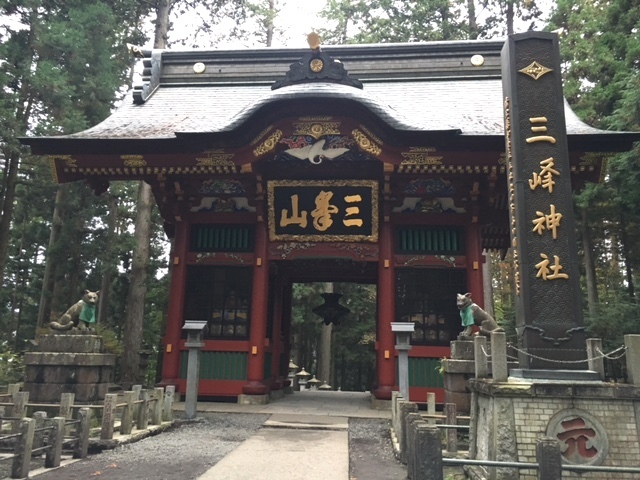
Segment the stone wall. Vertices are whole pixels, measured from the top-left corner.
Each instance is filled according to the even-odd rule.
[[[472,433],[476,454],[474,458],[536,463],[536,442],[540,437],[549,436],[558,440],[566,456],[573,456],[573,463],[622,467],[640,467],[640,387],[593,382],[588,384],[562,382],[544,383],[494,383],[484,380],[472,380],[474,422]],[[602,473],[577,474],[565,471],[562,478],[616,480],[638,478],[638,474]],[[537,480],[536,471],[511,469],[496,469],[493,478],[507,480]]]

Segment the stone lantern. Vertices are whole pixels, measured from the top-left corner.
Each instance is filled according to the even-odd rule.
[[[319,384],[323,383],[315,377],[315,375],[306,383],[309,385],[309,389],[313,390],[317,390]]]
[[[405,401],[409,401],[409,378],[408,357],[408,353],[411,348],[411,334],[413,333],[415,326],[413,322],[391,322],[391,329],[396,335],[396,342],[395,349],[399,352],[398,361],[398,379],[400,392],[405,400]]]
[[[298,383],[300,391],[304,391],[306,388],[307,382],[311,374],[305,371],[303,366],[302,370],[295,375],[298,379]]]
[[[206,321],[186,320],[182,330],[187,332],[187,340],[184,345],[189,348],[187,368],[187,376],[185,400],[185,415],[187,419],[192,419],[196,417],[199,375],[199,356],[200,350],[204,345],[202,334],[207,323]]]

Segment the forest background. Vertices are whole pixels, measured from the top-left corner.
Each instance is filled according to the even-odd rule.
[[[127,93],[135,77],[136,67],[126,43],[156,47],[267,47],[300,41],[293,37],[305,11],[296,0],[0,0],[0,197],[0,383],[21,380],[21,355],[39,330],[78,300],[85,288],[102,291],[97,324],[120,359],[118,381],[154,383],[168,299],[168,241],[146,183],[112,182],[108,192],[98,197],[83,183],[55,185],[47,159],[32,156],[17,140],[20,136],[68,134],[83,130],[106,118],[118,102],[131,101]],[[328,0],[318,15],[323,44],[429,41],[463,39],[502,38],[508,33],[533,29],[560,32],[565,97],[579,116],[589,124],[604,129],[640,131],[640,0]],[[640,145],[633,150],[610,158],[603,183],[587,185],[575,198],[586,320],[590,336],[603,338],[606,348],[618,347],[625,333],[640,333],[640,311],[634,285],[640,263]],[[375,286],[337,285],[334,290],[345,294],[342,301],[353,312],[342,321],[344,335],[336,336],[333,355],[343,362],[342,388],[365,389],[372,366],[375,325]],[[311,310],[319,304],[324,284],[295,285],[294,323],[302,365],[311,370],[318,353],[321,321]],[[489,254],[496,318],[508,328],[514,324],[511,259]],[[294,6],[298,12],[293,18],[285,14]]]

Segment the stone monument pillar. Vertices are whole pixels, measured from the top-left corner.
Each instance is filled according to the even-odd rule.
[[[88,335],[76,330],[63,334],[53,334],[41,336],[24,358],[25,368],[25,377],[24,390],[30,393],[30,401],[46,403],[60,402],[61,393],[75,393],[75,401],[84,402],[103,401],[112,379],[116,356],[105,352],[102,336]]]

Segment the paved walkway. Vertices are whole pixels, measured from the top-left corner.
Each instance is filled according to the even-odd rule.
[[[203,475],[198,480],[251,480],[258,479],[323,480],[328,479],[349,480],[349,454],[348,417],[369,418],[390,418],[390,411],[372,410],[369,393],[320,391],[302,391],[289,395],[265,405],[242,405],[227,403],[198,403],[197,413],[216,412],[253,413],[272,414],[264,427],[234,450]],[[184,403],[176,403],[175,408],[177,416],[184,410]]]
[[[370,418],[391,419],[391,410],[376,410],[371,408],[371,396],[369,392],[343,392],[312,390],[308,390],[287,395],[280,399],[277,399],[266,405],[240,405],[236,403],[206,402],[197,402],[197,412],[218,412],[275,414],[282,413],[315,416],[319,415],[332,417],[333,416],[359,418]],[[184,403],[177,401],[174,405],[174,410],[178,415],[184,411]]]

